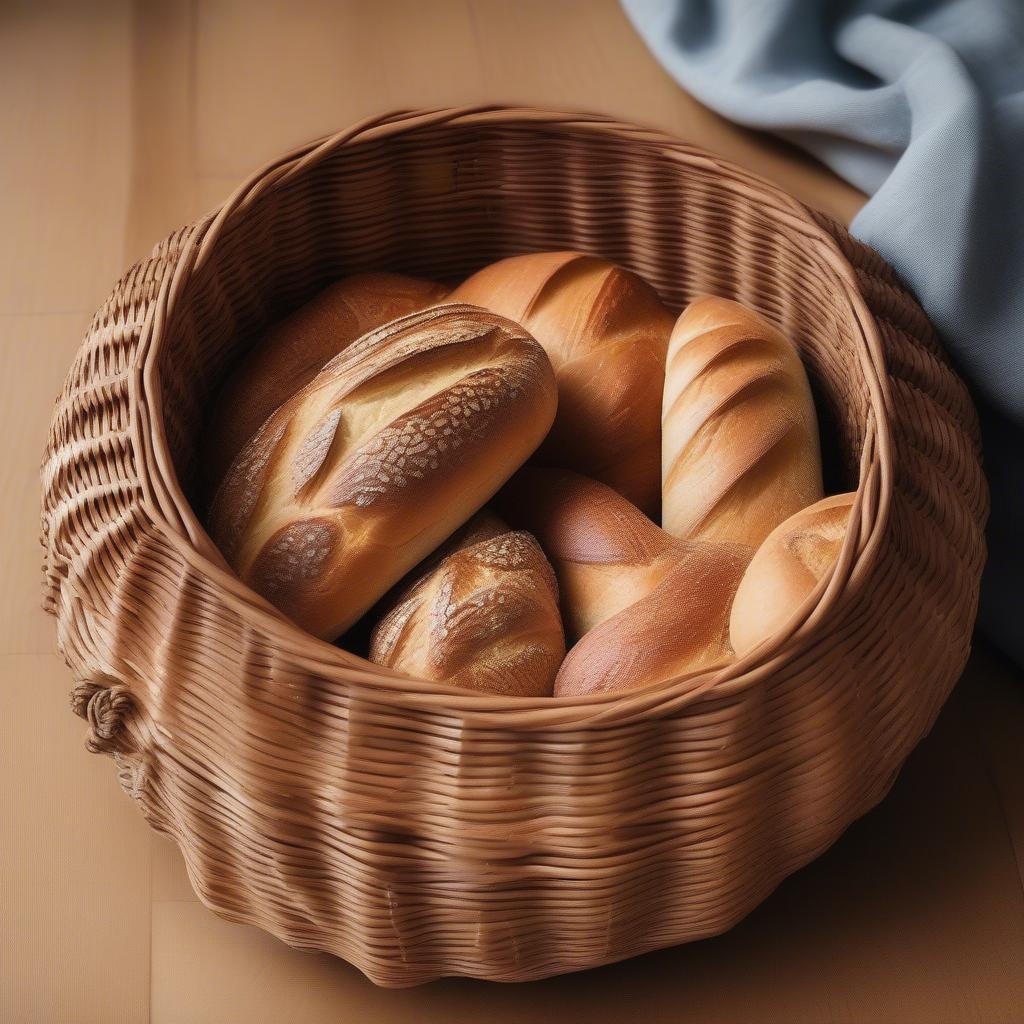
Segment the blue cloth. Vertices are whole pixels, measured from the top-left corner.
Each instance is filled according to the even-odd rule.
[[[807,150],[871,197],[851,225],[853,234],[876,249],[912,288],[940,333],[956,367],[971,386],[979,406],[993,509],[988,534],[990,557],[982,587],[981,624],[1017,663],[1024,664],[1024,4],[1015,0],[621,0],[629,18],[662,64],[688,91],[730,120],[776,133]]]

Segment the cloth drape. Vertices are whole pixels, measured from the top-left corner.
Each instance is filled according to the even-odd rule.
[[[1024,666],[1024,0],[621,0],[629,19],[663,66],[695,97],[734,122],[774,132],[810,152],[871,197],[851,225],[852,234],[874,247],[912,288],[938,330],[955,366],[971,386],[981,414],[986,471],[993,496],[988,536],[990,556],[982,586],[981,625],[1006,652]]]

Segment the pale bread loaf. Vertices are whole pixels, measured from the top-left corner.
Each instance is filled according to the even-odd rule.
[[[795,345],[766,320],[736,302],[710,297],[694,300],[678,320],[669,343],[662,416],[662,526],[675,537],[736,543],[757,547],[780,522],[823,496],[817,420],[809,384]]]
[[[776,527],[754,555],[739,585],[732,608],[730,620],[730,638],[737,655],[744,654],[783,628],[835,564],[845,537],[850,513],[855,493],[828,496],[795,514]]]

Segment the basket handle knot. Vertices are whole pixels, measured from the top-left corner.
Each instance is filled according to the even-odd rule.
[[[90,732],[86,740],[86,747],[93,752],[99,752],[107,749],[121,727],[124,718],[131,706],[131,695],[125,687],[118,685],[104,685],[87,679],[78,683],[71,692],[70,701],[73,712],[88,720]]]

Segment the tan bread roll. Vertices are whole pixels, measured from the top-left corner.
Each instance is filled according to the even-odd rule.
[[[527,466],[516,474],[499,494],[498,507],[515,527],[527,530],[537,538],[551,562],[559,583],[563,621],[568,642],[572,643],[606,619],[650,593],[673,567],[681,543],[661,530],[627,500],[605,484],[566,470]]]
[[[745,546],[698,541],[681,541],[675,552],[675,563],[651,592],[592,629],[570,650],[555,678],[554,696],[574,696],[616,690],[635,689],[730,661],[728,637],[729,606],[751,553]]]
[[[522,255],[503,260],[476,273],[454,291],[451,298],[480,305],[522,324],[548,352],[558,381],[559,405],[555,426],[533,462],[576,470],[604,482],[648,513],[656,516],[660,498],[660,410],[666,350],[673,319],[652,288],[636,275],[601,259],[571,252]]]
[[[784,627],[835,564],[844,540],[855,494],[849,493],[827,497],[790,517],[775,529],[756,552],[741,581],[733,604],[730,621],[731,642],[738,656],[744,654]]]
[[[392,320],[440,302],[449,290],[440,284],[393,273],[363,273],[344,278],[321,291],[312,300],[269,329],[240,362],[223,383],[206,430],[203,444],[204,476],[211,488],[217,487],[234,458],[275,409],[310,382],[329,360],[362,335]]]
[[[765,320],[737,303],[709,296],[692,302],[675,326],[669,346],[663,406],[662,457],[662,526],[678,538],[740,543],[756,548],[780,522],[823,496],[817,421],[810,389],[796,346]]]
[[[527,532],[513,531],[492,513],[478,514],[442,551],[440,559],[422,569],[399,594],[394,605],[377,624],[371,637],[370,660],[412,676],[488,693],[517,696],[550,696],[554,679],[565,653],[555,576],[537,542]]]
[[[406,573],[478,509],[541,442],[554,417],[558,392],[547,355],[517,323],[466,305],[444,305],[413,314],[372,331],[334,358],[309,385],[277,410],[237,457],[218,491],[209,518],[210,533],[241,578],[300,625],[324,639],[336,638]]]
[[[677,540],[656,526],[624,498],[602,483],[565,471],[526,466],[499,492],[498,505],[513,523],[534,533],[549,557],[559,583],[563,621],[572,646],[555,680],[555,696],[567,696],[644,686],[727,659],[729,606],[752,550],[748,546]]]

